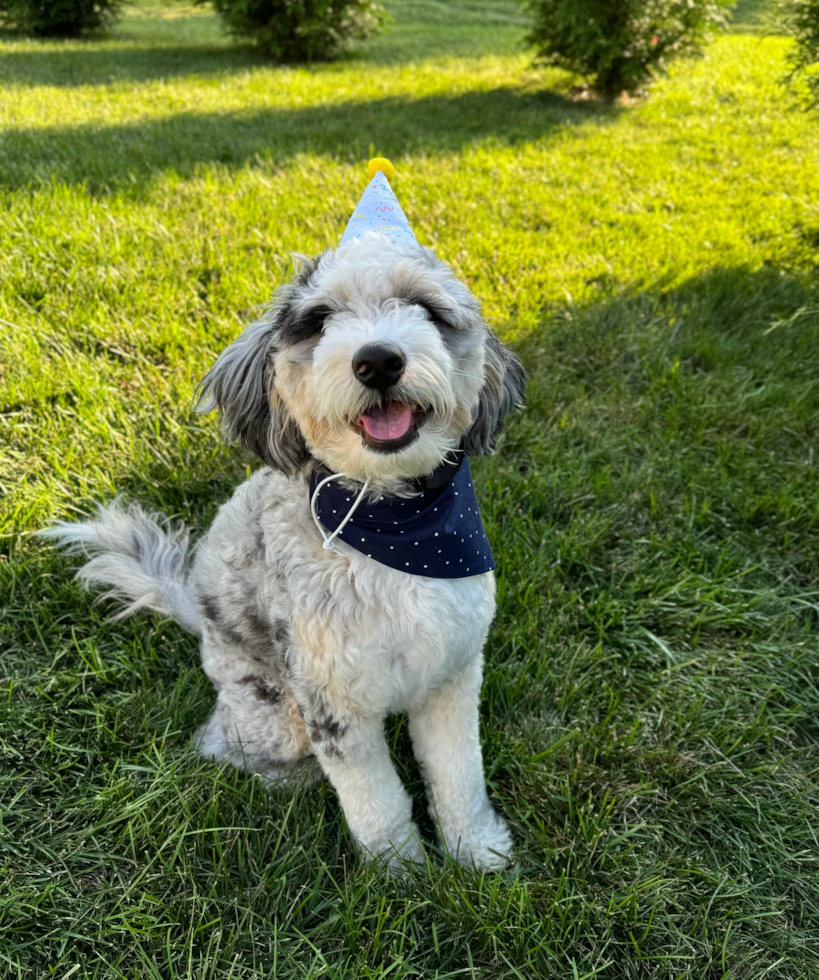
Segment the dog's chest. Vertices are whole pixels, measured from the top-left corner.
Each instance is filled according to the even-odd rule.
[[[306,679],[345,701],[350,710],[394,711],[408,708],[480,655],[494,611],[494,579],[491,573],[464,579],[432,579],[404,574],[345,549],[331,558],[341,574],[331,576],[332,586],[322,595],[296,587],[293,596],[293,619],[300,657],[300,669]]]
[[[423,699],[427,692],[479,656],[495,609],[495,582],[491,572],[462,579],[435,579],[406,574],[379,563],[339,542],[337,552],[327,551],[311,518],[305,484],[265,468],[252,476],[220,511],[200,555],[199,576],[215,591],[245,596],[266,620],[286,620],[292,649],[288,665],[292,682],[316,688],[341,707],[351,711],[400,711]]]

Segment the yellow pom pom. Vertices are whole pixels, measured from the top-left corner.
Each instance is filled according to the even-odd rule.
[[[369,161],[368,168],[369,179],[373,179],[378,172],[383,172],[387,180],[392,180],[395,175],[395,169],[391,162],[385,158],[374,158]]]

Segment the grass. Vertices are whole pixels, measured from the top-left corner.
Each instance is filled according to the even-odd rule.
[[[142,0],[112,34],[90,42],[40,43],[8,38],[0,46],[0,386],[3,610],[0,614],[0,973],[11,977],[652,978],[815,978],[819,972],[818,728],[819,375],[819,129],[782,92],[787,40],[758,31],[761,4],[745,3],[737,29],[657,82],[646,100],[627,108],[572,101],[570,77],[532,68],[516,4],[500,0],[394,1],[392,31],[339,64],[281,70],[226,42],[205,11]],[[191,415],[191,389],[216,354],[289,274],[291,250],[311,253],[337,241],[358,194],[371,143],[399,167],[398,194],[416,229],[471,285],[498,331],[514,341],[531,375],[529,407],[507,430],[499,456],[474,465],[499,571],[500,609],[487,649],[483,739],[492,794],[514,829],[518,861],[508,873],[482,877],[435,857],[407,882],[390,882],[356,863],[334,794],[324,783],[291,797],[195,759],[189,737],[213,700],[192,639],[170,622],[144,617],[113,625],[71,579],[72,568],[31,536],[52,517],[85,513],[92,502],[120,491],[204,527],[250,463],[218,442],[215,421]],[[425,830],[422,787],[401,718],[390,722],[390,739]]]

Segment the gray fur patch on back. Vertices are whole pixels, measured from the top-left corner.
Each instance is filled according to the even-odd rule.
[[[224,640],[233,645],[242,647],[246,653],[258,662],[274,665],[281,671],[285,670],[286,646],[289,636],[286,625],[279,621],[273,624],[260,612],[250,599],[241,606],[212,594],[201,593],[196,596],[203,616],[212,629]]]

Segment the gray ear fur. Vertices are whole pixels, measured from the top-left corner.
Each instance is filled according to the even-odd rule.
[[[197,387],[195,407],[197,411],[205,413],[218,408],[224,437],[231,442],[238,442],[245,448],[255,453],[266,463],[289,474],[296,473],[308,457],[305,442],[297,425],[276,396],[273,381],[273,368],[275,317],[252,323],[219,357],[214,365]]]
[[[494,450],[495,439],[502,429],[508,413],[522,404],[525,397],[525,372],[519,359],[510,351],[504,347],[492,333],[488,332],[485,350],[485,381],[479,397],[479,404],[472,426],[462,439],[461,447],[469,456],[490,455]]]

